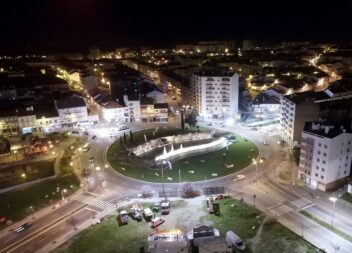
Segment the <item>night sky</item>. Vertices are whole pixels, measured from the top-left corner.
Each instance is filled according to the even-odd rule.
[[[352,4],[329,0],[330,6],[324,1],[253,1],[249,0],[243,1],[234,0],[222,1],[196,1],[148,0],[143,1],[79,0],[15,1],[5,4],[1,3],[0,25],[1,23],[0,53],[25,52],[48,52],[63,51],[68,52],[83,51],[94,45],[104,49],[111,49],[121,46],[167,46],[171,44],[202,40],[231,39],[239,41],[243,39],[253,39],[263,41],[292,40],[309,40],[346,42],[352,40]]]

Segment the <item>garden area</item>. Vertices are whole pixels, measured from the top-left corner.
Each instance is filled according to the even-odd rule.
[[[185,235],[195,227],[204,224],[219,230],[221,237],[224,237],[227,231],[232,230],[241,237],[247,248],[244,252],[264,252],[279,253],[283,252],[292,253],[310,253],[317,252],[317,249],[303,239],[272,219],[267,218],[258,210],[238,200],[230,198],[226,198],[222,200],[218,200],[221,212],[220,217],[213,214],[208,214],[204,197],[199,197],[194,199],[183,200],[171,203],[171,211],[169,215],[163,215],[166,221],[157,228],[161,230],[168,229],[180,229]],[[130,218],[128,224],[120,227],[116,219],[116,215],[105,218],[100,224],[91,227],[80,233],[54,251],[56,253],[76,253],[80,252],[93,253],[109,252],[122,253],[128,252],[133,253],[141,252],[141,247],[147,248],[147,238],[154,231],[150,228],[150,224],[143,219],[140,223]],[[151,203],[142,203],[140,203],[145,208],[149,207]],[[129,206],[120,209],[129,210]],[[191,244],[189,244],[190,252],[192,252]],[[160,216],[160,213],[155,213],[156,216]]]
[[[12,186],[32,181],[34,180],[46,178],[54,175],[54,160],[48,160],[50,161],[45,161],[28,163],[19,165],[11,166],[1,169],[0,178],[0,189],[6,188]]]
[[[237,172],[251,164],[253,158],[256,159],[259,153],[255,144],[239,135],[230,134],[236,140],[226,147],[206,153],[197,154],[173,161],[171,170],[167,167],[163,170],[165,182],[176,183],[187,181],[189,182],[200,181],[225,176]],[[145,181],[154,182],[162,182],[161,172],[160,168],[155,168],[148,166],[147,160],[152,160],[158,154],[154,151],[140,157],[131,156],[131,148],[135,147],[147,141],[161,137],[198,132],[198,129],[185,129],[185,130],[174,128],[160,128],[158,129],[150,129],[137,132],[131,134],[126,134],[110,146],[107,152],[107,159],[110,165],[118,172],[123,175]],[[211,140],[198,140],[197,144],[205,143],[219,137],[229,135],[229,133],[223,132],[216,132]],[[173,148],[178,149],[181,144],[175,144]],[[162,153],[163,148],[158,148],[160,156]],[[187,148],[187,141],[181,145]]]

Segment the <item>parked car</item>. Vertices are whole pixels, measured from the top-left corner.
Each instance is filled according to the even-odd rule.
[[[212,126],[212,123],[208,123],[207,126]]]
[[[151,224],[151,228],[153,228],[153,229],[159,226],[165,222],[165,219],[161,217],[157,217],[153,219],[152,218]]]
[[[154,215],[150,208],[145,208],[143,214],[145,219],[148,221],[152,219]]]
[[[90,156],[89,159],[90,162],[93,162],[94,161],[94,157],[92,156]]]
[[[131,212],[131,214],[132,218],[138,221],[141,221],[142,219],[142,217],[140,213],[137,209],[133,209],[132,207]]]
[[[157,212],[159,212],[161,207],[161,206],[160,202],[157,202],[153,203],[151,207],[152,209],[152,211]]]
[[[226,234],[226,240],[230,241],[233,246],[237,249],[241,251],[245,250],[246,248],[243,242],[239,236],[232,231],[228,231]]]
[[[120,211],[120,220],[122,224],[127,224],[128,222],[128,214],[125,210],[121,210],[123,211]]]
[[[169,214],[170,212],[170,202],[168,201],[165,201],[161,202],[161,214],[164,215]]]

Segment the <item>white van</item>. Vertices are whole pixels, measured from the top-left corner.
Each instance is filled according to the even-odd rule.
[[[228,231],[226,234],[226,240],[230,242],[235,248],[241,251],[245,250],[246,249],[245,245],[239,236],[232,231]]]
[[[87,143],[83,146],[82,150],[85,152],[89,151],[90,149],[90,145],[91,144]]]
[[[151,220],[152,219],[154,214],[153,213],[150,208],[145,208],[143,213],[146,220]]]

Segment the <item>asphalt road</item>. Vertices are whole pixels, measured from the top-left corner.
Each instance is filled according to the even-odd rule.
[[[48,245],[55,245],[56,239],[73,232],[72,218],[77,227],[91,220],[93,215],[102,211],[95,202],[95,198],[104,204],[113,205],[128,197],[135,196],[140,193],[143,185],[151,185],[155,192],[161,191],[162,184],[148,183],[123,177],[110,168],[106,168],[105,151],[111,142],[124,133],[105,129],[90,129],[91,133],[98,136],[97,140],[88,139],[91,144],[91,150],[76,156],[74,166],[79,169],[90,168],[91,174],[85,181],[84,189],[91,193],[91,198],[83,195],[81,199],[69,201],[65,207],[61,207],[34,221],[31,227],[20,233],[11,232],[0,235],[0,249],[5,249],[10,245],[15,244],[12,249],[16,252],[36,252]],[[257,173],[254,165],[247,168],[233,175],[221,178],[195,183],[195,187],[223,186],[234,195],[241,196],[249,203],[253,203],[253,194],[256,194],[256,205],[263,211],[270,213],[269,209],[278,204],[297,200],[300,196],[292,188],[288,188],[273,181],[267,176],[279,164],[288,158],[282,147],[277,144],[278,138],[272,130],[265,133],[255,132],[238,127],[234,127],[230,130],[243,135],[255,142],[260,148],[260,157],[265,157],[265,162],[258,165]],[[311,220],[295,211],[282,214],[278,220],[299,234],[303,227],[305,237],[332,252],[337,242],[341,252],[352,252],[352,244],[328,230],[318,225]],[[328,209],[317,206],[313,206],[306,209],[327,220],[330,214]],[[335,224],[348,232],[351,228],[350,223],[346,223],[337,210]],[[80,207],[85,207],[70,218],[64,218],[65,214]],[[177,190],[178,184],[165,183],[166,190]],[[47,228],[44,233],[40,234],[49,223],[57,219],[61,221]],[[131,129],[135,131],[144,128],[143,124],[138,124]],[[245,175],[244,179],[233,181],[238,174]],[[88,161],[91,154],[94,158],[94,162]],[[27,236],[32,236],[25,242],[21,243]],[[219,124],[213,127],[224,130]],[[268,145],[263,144],[264,140],[268,141]],[[83,202],[84,198],[88,198],[87,203]],[[258,180],[255,184],[256,173]],[[100,170],[95,170],[98,165]],[[258,182],[262,187],[257,186]],[[304,221],[304,225],[299,225]],[[109,137],[112,133],[113,138]]]

